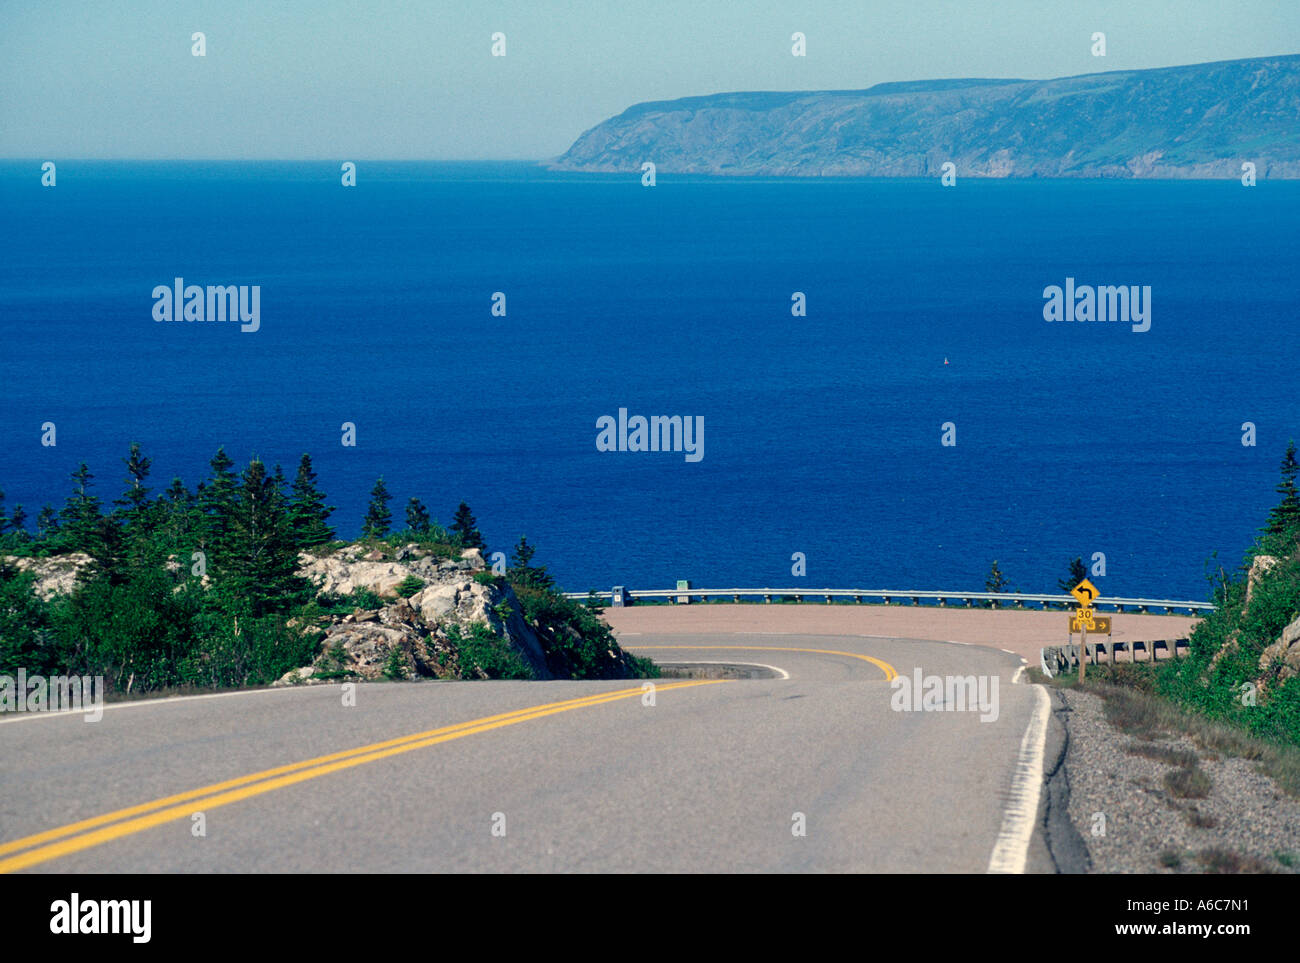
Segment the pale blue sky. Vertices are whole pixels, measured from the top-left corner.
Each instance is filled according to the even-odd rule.
[[[809,2],[793,0],[519,0],[481,2],[290,0],[86,0],[0,0],[0,157],[429,159],[544,158],[561,154],[581,132],[636,102],[735,90],[854,89],[885,81],[967,76],[1035,78],[1300,52],[1300,2],[1285,0],[864,0]],[[189,36],[200,29],[207,36],[207,57],[191,57]],[[1090,56],[1090,36],[1099,30],[1107,33],[1108,56]],[[807,34],[807,58],[790,56],[790,34]],[[507,34],[507,57],[489,56],[493,31]]]

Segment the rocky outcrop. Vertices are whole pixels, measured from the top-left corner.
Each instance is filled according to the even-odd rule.
[[[35,573],[33,591],[45,602],[57,595],[71,594],[81,577],[92,567],[93,561],[87,553],[79,552],[40,558],[6,556],[5,561],[19,571]]]
[[[477,549],[466,550],[458,560],[434,555],[421,555],[418,546],[410,544],[396,551],[390,560],[374,548],[369,550],[363,545],[351,545],[332,555],[321,557],[305,554],[299,556],[299,574],[315,582],[320,592],[345,595],[364,589],[381,596],[394,595],[399,584],[407,577],[413,575],[427,581],[439,579],[447,573],[472,573],[486,568],[481,552]]]
[[[1253,558],[1248,574],[1244,607],[1248,608],[1252,599],[1255,588],[1265,575],[1279,564],[1281,560],[1277,557],[1268,555],[1258,555]]]
[[[643,162],[655,162],[658,172],[726,175],[934,177],[951,161],[960,177],[1241,178],[1243,161],[1254,162],[1257,178],[1300,178],[1300,142],[1293,133],[1300,108],[1300,56],[1291,55],[1142,70],[1108,72],[1048,80],[962,79],[881,84],[866,90],[726,93],[639,104],[585,132],[551,167],[558,170],[639,173]]]
[[[315,581],[319,592],[345,595],[362,588],[392,600],[374,610],[353,609],[325,628],[319,655],[312,665],[288,672],[276,684],[319,683],[345,678],[369,680],[385,677],[459,677],[474,670],[462,663],[450,629],[469,636],[476,623],[485,626],[524,661],[536,678],[550,678],[545,652],[536,632],[524,621],[517,598],[505,580],[486,577],[485,561],[478,549],[468,549],[457,559],[422,554],[416,545],[407,545],[388,558],[355,544],[327,557],[302,556],[300,572]],[[425,581],[424,587],[407,598],[396,598],[396,587],[412,574]]]
[[[1280,638],[1263,651],[1259,665],[1260,671],[1266,675],[1263,681],[1278,685],[1300,674],[1300,616],[1285,627]]]

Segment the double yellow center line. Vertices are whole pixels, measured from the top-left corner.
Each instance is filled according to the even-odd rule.
[[[0,845],[0,872],[14,872],[121,838],[176,820],[187,818],[195,811],[206,811],[349,768],[445,742],[563,712],[639,696],[643,691],[641,686],[525,708],[321,756],[202,787],[80,821]],[[719,683],[726,680],[698,680],[655,685],[658,692]]]
[[[894,666],[882,660],[867,655],[839,650],[829,650],[814,648],[800,648],[746,645],[640,645],[628,642],[627,647],[636,651],[671,650],[741,650],[757,652],[784,652],[809,653],[845,657],[865,661],[879,668],[885,675],[886,680],[891,681],[899,674]]]

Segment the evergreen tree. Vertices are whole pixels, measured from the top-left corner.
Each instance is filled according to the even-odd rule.
[[[0,673],[14,675],[20,667],[33,674],[51,671],[63,671],[63,666],[57,663],[48,632],[48,608],[34,592],[35,575],[30,572],[23,573],[11,565],[0,554]]]
[[[57,515],[51,506],[47,505],[42,508],[37,517],[36,523],[37,527],[37,539],[43,545],[55,539],[59,531],[59,525]]]
[[[521,535],[512,553],[510,564],[511,569],[526,570],[531,567],[531,561],[535,554],[535,548],[527,543],[526,536]]]
[[[189,493],[180,477],[174,477],[164,495],[165,499],[173,506],[177,508],[187,507],[191,499]]]
[[[25,542],[29,540],[29,535],[25,529],[25,524],[27,519],[27,515],[23,508],[22,504],[17,504],[14,509],[9,519],[8,524],[13,541],[20,542]]]
[[[1300,473],[1300,465],[1297,461],[1295,444],[1293,440],[1288,444],[1281,466],[1281,479],[1274,490],[1283,498],[1271,512],[1264,532],[1272,552],[1288,554],[1293,550],[1300,535],[1300,490],[1297,486],[1297,477]]]
[[[411,497],[408,502],[405,514],[407,529],[418,535],[427,536],[431,531],[432,520],[427,509],[417,497]]]
[[[105,579],[111,586],[118,586],[128,582],[133,571],[148,570],[148,563],[140,559],[133,550],[139,545],[129,545],[128,538],[129,531],[112,516],[100,515],[96,520],[94,538],[85,550],[91,555],[97,577]]]
[[[1058,580],[1058,585],[1061,590],[1068,593],[1083,580],[1087,578],[1087,573],[1086,568],[1080,556],[1075,558],[1069,565],[1069,574],[1065,578]]]
[[[83,461],[72,475],[75,489],[60,513],[58,520],[61,533],[60,547],[67,551],[83,551],[95,556],[102,548],[100,500],[89,492],[94,476]]]
[[[289,498],[287,492],[288,484],[286,476],[281,465],[277,463],[271,473],[271,499],[275,512],[282,516],[290,542],[294,544],[292,524],[289,514]]]
[[[128,457],[122,460],[128,471],[128,486],[122,498],[115,500],[115,504],[125,509],[124,514],[134,522],[139,517],[148,501],[148,490],[144,484],[150,472],[151,460],[143,455],[139,444],[133,442],[130,446]]]
[[[158,517],[158,532],[168,554],[176,555],[183,565],[189,560],[192,552],[200,546],[204,527],[202,515],[194,498],[179,477],[174,477],[170,484],[155,506]]]
[[[210,553],[219,557],[224,551],[236,505],[239,477],[233,470],[234,461],[220,448],[211,461],[212,477],[206,485],[200,487],[199,506],[204,519],[204,528],[199,541],[201,546]]]
[[[230,521],[223,567],[223,588],[228,590],[229,597],[251,607],[254,616],[285,610],[289,605],[302,600],[306,582],[296,575],[297,550],[281,484],[282,474],[268,473],[263,462],[255,457],[244,472]]]
[[[155,567],[161,564],[166,555],[154,535],[162,509],[149,498],[149,490],[145,484],[151,468],[151,460],[143,455],[139,443],[131,443],[128,457],[121,460],[127,469],[127,487],[122,496],[114,501],[116,508],[110,519],[121,531],[123,564]],[[109,534],[110,540],[120,540]]]
[[[532,560],[535,555],[535,548],[527,543],[526,536],[521,536],[512,553],[510,564],[507,569],[507,578],[513,583],[532,588],[547,590],[554,588],[554,582],[543,566],[532,566]]]
[[[993,593],[1000,593],[1006,591],[1008,584],[1007,580],[999,568],[998,561],[994,560],[991,567],[990,572],[986,579],[986,591]]]
[[[391,523],[391,513],[387,506],[392,497],[387,490],[382,476],[380,476],[371,492],[371,499],[366,516],[363,521],[362,531],[363,537],[374,538],[381,538],[388,533]]]
[[[292,495],[289,512],[294,535],[300,548],[306,549],[333,541],[334,533],[326,521],[335,508],[325,505],[325,495],[316,486],[317,476],[313,469],[311,456],[305,452],[301,457],[296,476],[292,486]]]
[[[477,548],[485,551],[486,546],[483,538],[478,528],[475,518],[466,502],[462,501],[456,510],[451,532],[456,538],[459,545],[465,548]]]

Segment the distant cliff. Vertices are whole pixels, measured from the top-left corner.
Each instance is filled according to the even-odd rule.
[[[551,167],[560,171],[637,172],[644,161],[654,161],[659,172],[780,176],[937,176],[945,161],[953,161],[959,176],[1170,178],[1241,177],[1243,161],[1254,162],[1258,178],[1300,178],[1300,54],[1145,70],[1110,72],[1051,80],[948,80],[881,84],[862,91],[728,93],[638,104],[586,132]]]

